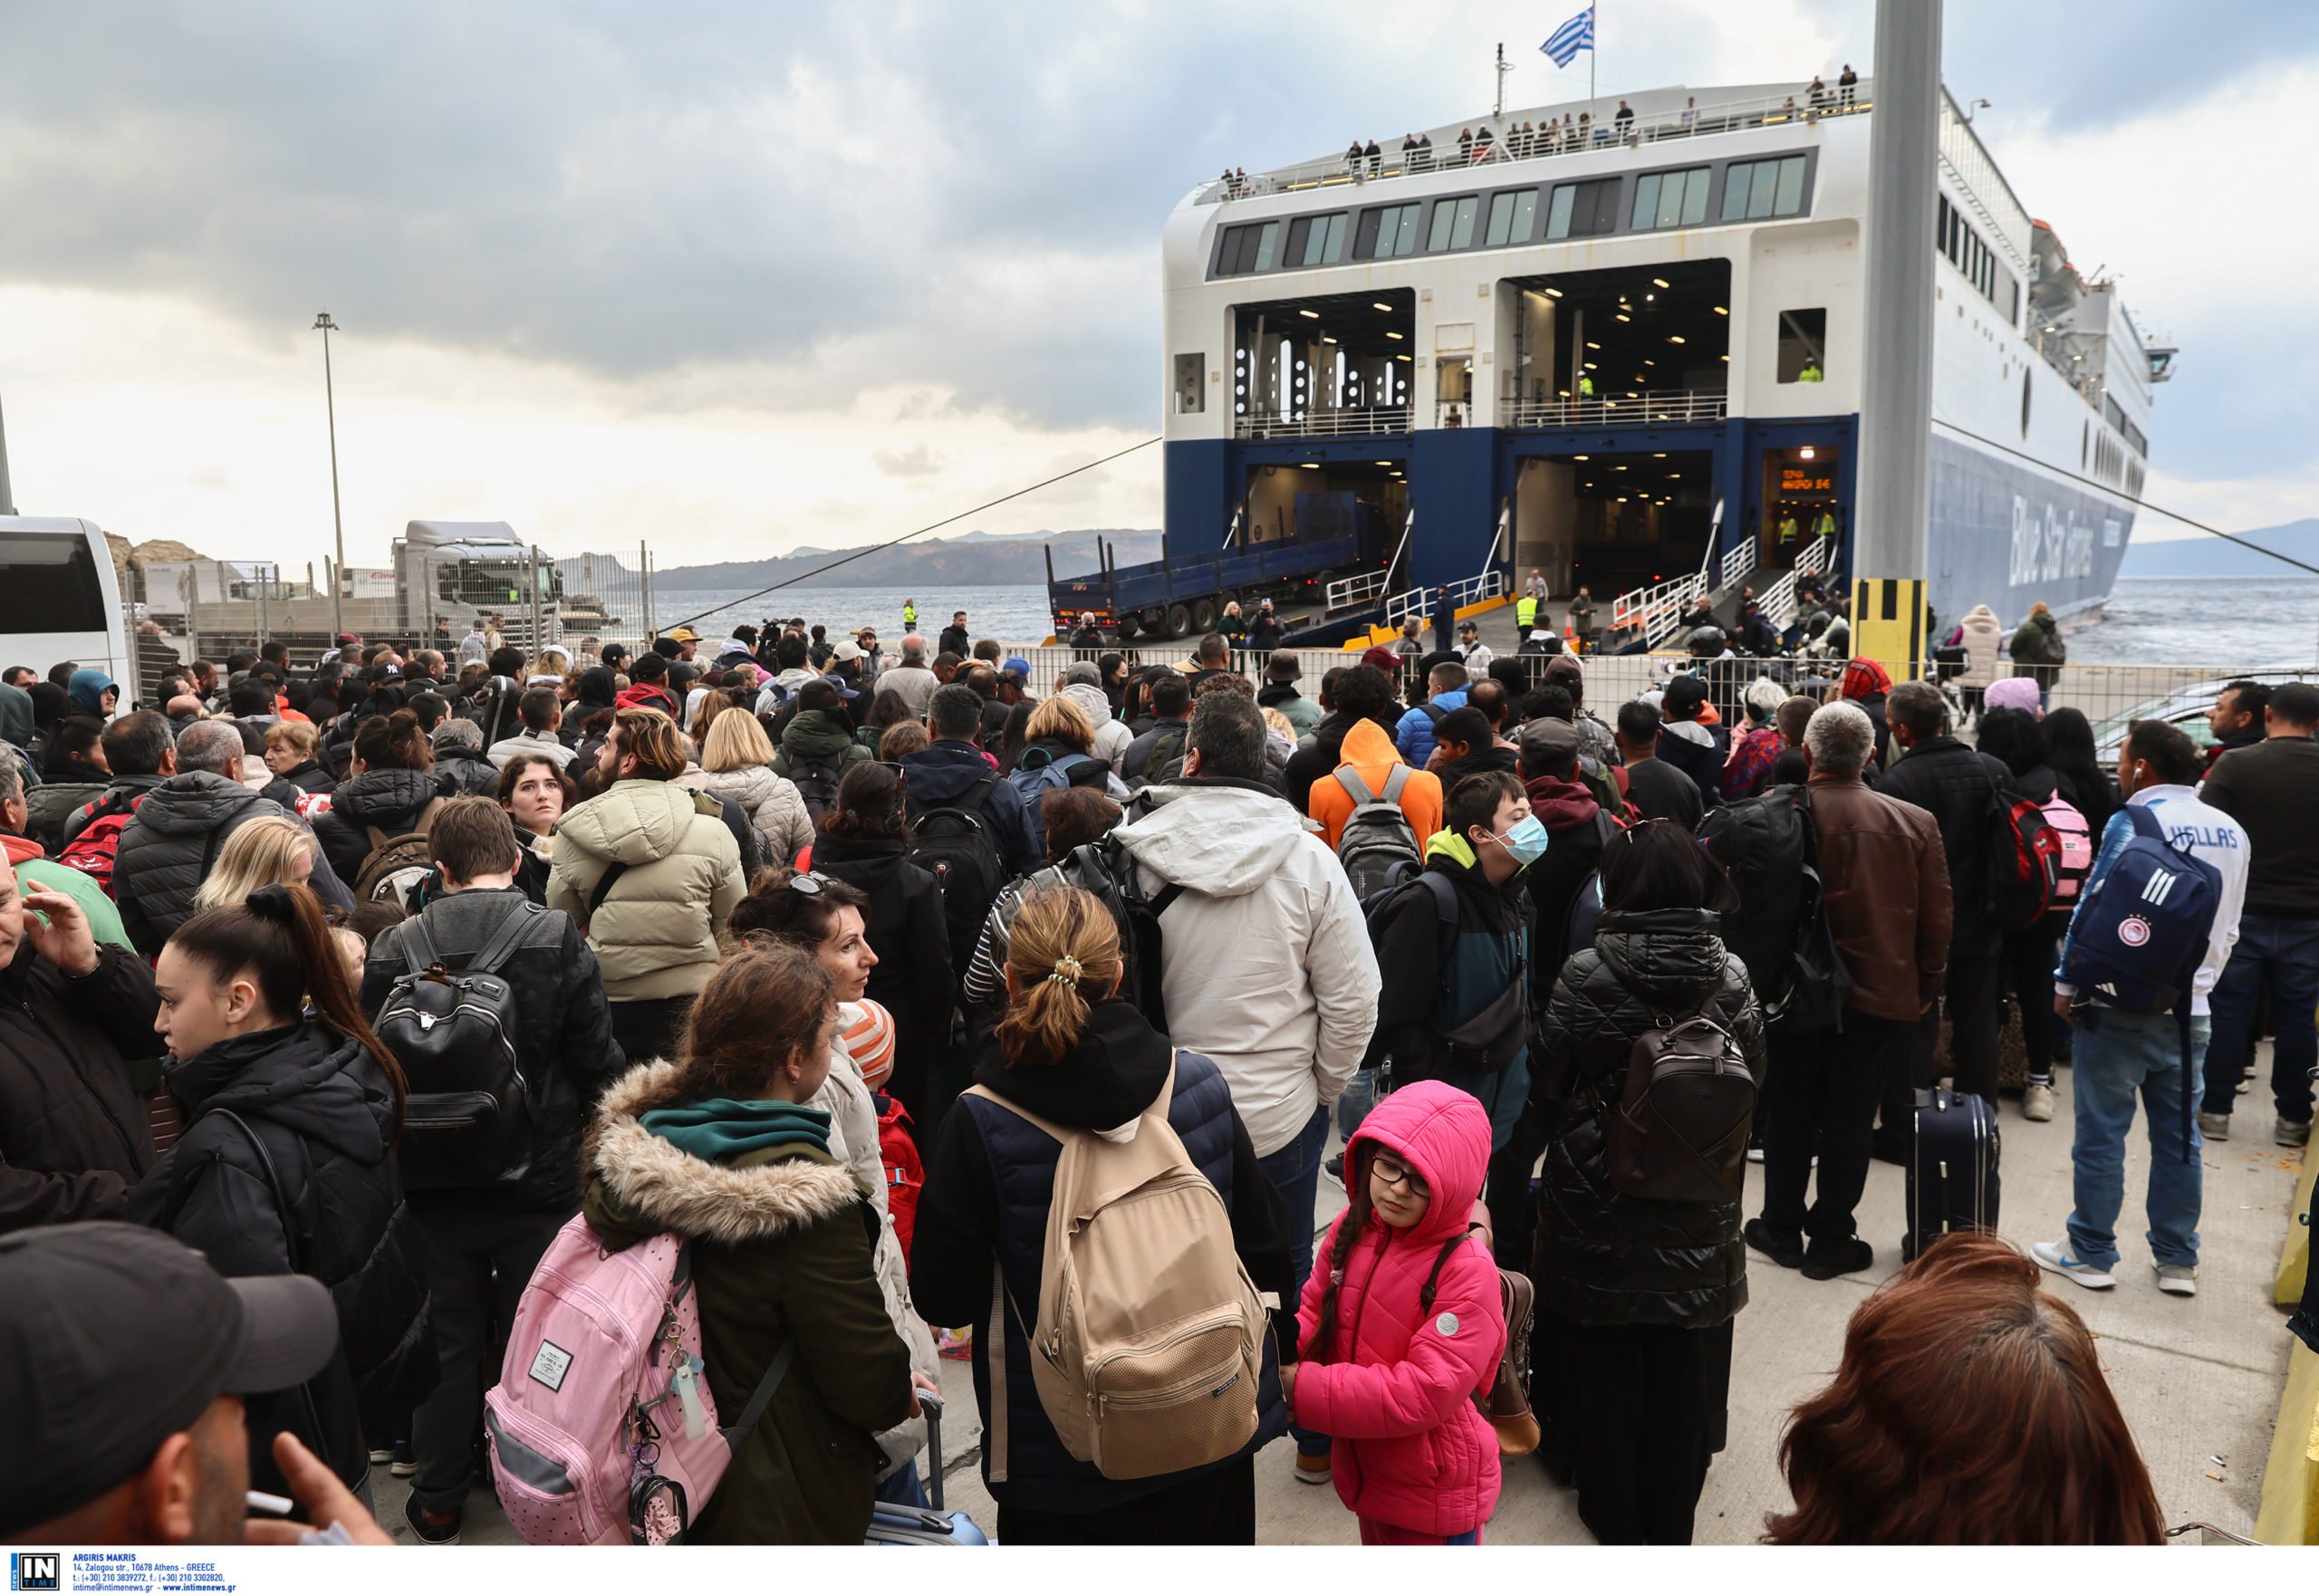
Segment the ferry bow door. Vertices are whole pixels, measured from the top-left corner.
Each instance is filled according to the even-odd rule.
[[[1821,535],[1832,538],[1832,554],[1823,567],[1833,562],[1833,547],[1841,547],[1846,510],[1840,497],[1840,451],[1832,445],[1804,445],[1787,448],[1767,450],[1764,457],[1758,540],[1758,564],[1785,571]]]

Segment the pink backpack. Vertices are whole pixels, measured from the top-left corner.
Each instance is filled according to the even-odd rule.
[[[608,1252],[581,1216],[559,1231],[522,1295],[510,1332],[501,1380],[486,1397],[486,1427],[498,1497],[512,1525],[528,1544],[678,1543],[726,1472],[734,1448],[753,1430],[794,1358],[794,1342],[784,1344],[734,1425],[719,1428],[714,1397],[705,1376],[698,1303],[691,1289],[691,1247],[685,1238],[669,1232],[620,1252]]]
[[[2094,846],[2088,822],[2081,811],[2056,793],[2040,807],[2047,822],[2058,835],[2062,847],[2057,880],[2051,907],[2057,913],[2074,909],[2094,859]]]

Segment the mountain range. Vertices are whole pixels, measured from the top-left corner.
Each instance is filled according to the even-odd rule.
[[[904,543],[861,555],[816,581],[818,585],[836,587],[949,589],[959,586],[1042,585],[1047,581],[1046,553],[1051,550],[1056,576],[1081,574],[1100,567],[1099,539],[1111,543],[1115,564],[1129,565],[1160,559],[1163,552],[1161,533],[1156,529],[1088,529],[1012,534],[970,532],[957,536]],[[655,572],[656,586],[662,591],[708,591],[799,581],[852,551],[807,547],[778,558],[666,568]]]
[[[2184,539],[2160,542],[2132,541],[2118,572],[2122,577],[2208,577],[2291,578],[2308,573],[2239,544],[2201,534]],[[2276,551],[2311,565],[2319,566],[2319,518],[2306,518],[2282,525],[2232,534],[2257,545]]]

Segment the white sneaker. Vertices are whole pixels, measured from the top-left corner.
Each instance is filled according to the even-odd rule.
[[[2228,1113],[2212,1113],[2202,1110],[2198,1113],[2198,1123],[2203,1139],[2209,1142],[2227,1141],[2230,1139],[2229,1129],[2231,1116]]]
[[[2067,1277],[2087,1289],[2106,1290],[2115,1285],[2114,1277],[2109,1270],[2079,1262],[2069,1255],[2066,1239],[2060,1241],[2033,1244],[2032,1254],[2044,1267]]]
[[[2313,1123],[2309,1118],[2298,1120],[2282,1118],[2276,1120],[2275,1127],[2275,1143],[2286,1147],[2303,1147],[2309,1142]]]
[[[2193,1296],[2197,1294],[2196,1268],[2191,1265],[2161,1264],[2155,1266],[2159,1289],[2165,1293],[2181,1296]]]
[[[1746,1160],[1750,1163],[1760,1165],[1765,1162],[1765,1151],[1759,1145],[1750,1145],[1746,1151]]]
[[[2035,1122],[2046,1122],[2053,1120],[2054,1109],[2054,1093],[2049,1085],[2032,1083],[2026,1087],[2023,1101],[2024,1119]]]

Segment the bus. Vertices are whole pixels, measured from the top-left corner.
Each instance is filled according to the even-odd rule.
[[[22,664],[44,678],[51,666],[64,660],[103,670],[122,687],[122,707],[132,698],[134,678],[115,569],[103,530],[80,518],[0,516],[0,669]]]

